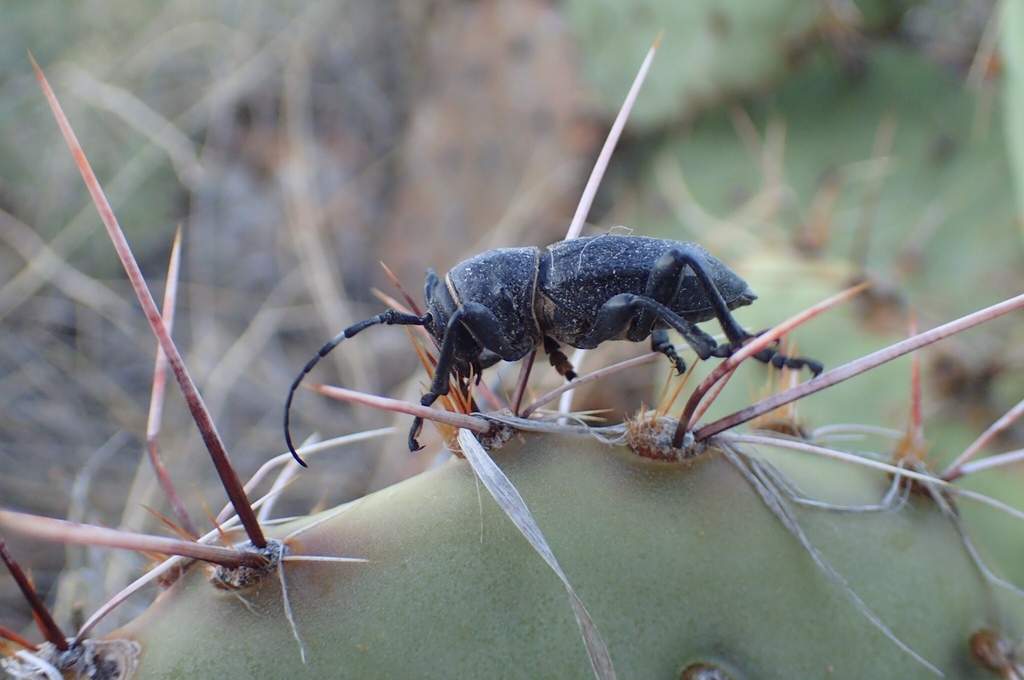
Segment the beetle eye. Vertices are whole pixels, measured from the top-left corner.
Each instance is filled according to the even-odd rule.
[[[426,319],[423,324],[423,326],[431,336],[441,341],[443,332],[439,332],[439,325],[435,323],[437,316],[433,311],[426,315]],[[440,328],[443,328],[443,324]]]

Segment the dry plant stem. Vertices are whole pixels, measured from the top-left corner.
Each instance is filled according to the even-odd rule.
[[[17,645],[29,650],[35,650],[36,646],[30,641],[13,631],[3,626],[0,626],[0,638],[5,639]]]
[[[297,449],[301,456],[307,457],[329,449],[378,437],[392,434],[398,430],[394,427],[387,427],[378,429],[366,431],[309,444],[304,444]],[[274,469],[282,466],[294,459],[290,453],[286,452],[266,461],[250,478],[245,484],[246,493],[250,494],[261,481]],[[231,515],[232,506],[228,503],[217,516],[216,520],[219,525],[225,523]]]
[[[700,441],[787,404],[832,386],[894,359],[967,329],[1024,307],[1024,295],[1019,295],[882,349],[824,373],[814,379],[760,401],[731,415],[700,428],[694,433],[696,441]]]
[[[140,302],[146,317],[152,328],[179,384],[227,494],[233,503],[252,544],[259,548],[266,547],[267,543],[254,512],[251,508],[240,481],[228,458],[226,450],[202,398],[164,324],[159,311],[126,239],[81,146],[54,93],[37,63],[32,59],[33,68],[68,146]]]
[[[519,416],[526,419],[534,412],[545,404],[560,396],[565,392],[605,377],[617,372],[655,361],[665,355],[655,352],[652,352],[611,365],[581,376],[574,380],[563,384],[538,398],[524,408]]]
[[[708,393],[713,385],[742,362],[765,348],[790,330],[853,297],[868,287],[870,283],[866,282],[847,289],[795,315],[753,339],[718,365],[698,386],[691,395],[680,418],[672,444],[678,448],[682,442],[685,432],[692,428],[695,414],[700,403]],[[811,380],[815,383],[820,380],[820,376]],[[701,441],[702,437],[695,441]]]
[[[523,363],[521,368],[514,393],[511,402],[511,410],[513,414],[518,415],[521,404],[532,368],[534,364],[537,352],[535,348],[527,357]]]
[[[62,651],[66,651],[69,647],[66,637],[52,617],[27,576],[8,549],[5,541],[0,534],[0,558],[5,564],[31,608],[36,622],[46,639]],[[34,648],[30,644],[28,648]]]
[[[941,478],[949,480],[955,479],[964,473],[963,469],[965,464],[972,458],[996,436],[1018,420],[1024,413],[1024,400],[1022,400],[994,423],[981,435],[941,473]]]
[[[398,279],[394,272],[381,260],[380,264],[391,282],[397,288],[410,309],[418,316],[423,316],[423,313],[415,301]]]
[[[158,346],[154,369],[154,374],[147,425],[146,439],[149,456],[159,483],[180,526],[193,538],[199,535],[199,530],[189,515],[181,498],[171,480],[160,452],[158,438],[161,427],[166,385],[167,359],[163,350]],[[167,280],[162,309],[162,319],[169,335],[172,331],[180,271],[181,231],[180,226],[176,232],[169,263]]]
[[[340,387],[319,385],[311,385],[309,388],[326,396],[346,401],[356,402],[376,408],[417,416],[456,427],[468,429],[481,434],[488,432],[491,427],[488,421],[481,418],[412,403],[364,393],[358,391]]]
[[[743,443],[794,450],[852,463],[854,464],[881,470],[885,472],[946,489],[952,488],[948,483],[930,474],[915,471],[885,462],[876,460],[857,454],[840,451],[796,440],[772,436],[729,433],[722,436],[721,441],[733,444],[739,444]]]
[[[188,557],[229,567],[246,566],[259,567],[265,565],[267,559],[258,553],[202,544],[190,541],[151,536],[122,530],[94,526],[0,509],[0,525],[4,530],[28,536],[41,541],[52,541],[60,543],[117,548]]]
[[[1024,460],[1024,448],[1012,451],[1006,452],[979,460],[963,464],[956,470],[956,474],[951,477],[942,476],[942,478],[951,481],[983,470],[1000,467],[1018,462]]]

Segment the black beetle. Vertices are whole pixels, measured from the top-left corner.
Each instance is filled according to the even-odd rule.
[[[290,436],[289,411],[297,387],[318,361],[342,341],[374,325],[422,325],[434,336],[440,348],[434,377],[421,402],[425,407],[449,392],[449,375],[463,381],[501,360],[513,362],[542,345],[557,369],[571,381],[575,376],[558,343],[589,349],[609,340],[641,341],[650,336],[652,348],[668,356],[680,373],[686,368],[668,338],[667,328],[678,330],[700,359],[727,357],[753,336],[737,323],[729,310],[752,303],[756,297],[744,280],[698,244],[635,236],[607,234],[558,242],[542,250],[534,247],[502,248],[487,251],[458,264],[447,274],[443,286],[433,269],[427,271],[424,293],[429,311],[422,316],[390,310],[353,325],[324,345],[293,382],[285,404],[284,425],[287,447],[301,464]],[[820,363],[809,359],[788,357],[769,347],[754,356],[762,362],[799,369],[806,366],[816,375],[823,371]],[[721,345],[694,324],[717,318],[728,341]],[[409,434],[410,450],[417,450],[422,418],[416,417]]]

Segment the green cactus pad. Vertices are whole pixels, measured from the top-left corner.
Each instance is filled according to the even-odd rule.
[[[366,558],[366,563],[284,562],[288,599],[306,659],[283,611],[280,582],[275,575],[247,590],[232,593],[210,585],[208,569],[194,566],[142,616],[110,637],[136,639],[142,646],[137,677],[582,678],[593,677],[564,589],[487,493],[465,461],[457,460],[336,510],[272,529],[293,555],[335,555]],[[656,463],[583,435],[545,435],[519,437],[492,455],[525,498],[570,580],[600,628],[620,678],[673,678],[703,663],[726,670],[736,678],[795,678],[936,677],[871,623],[774,515],[729,458],[715,447],[687,463]],[[954,526],[928,497],[916,496],[899,509],[851,514],[794,506],[794,516],[824,559],[905,645],[953,678],[988,677],[970,658],[969,639],[980,628],[998,629],[1014,638],[1024,629],[1023,602],[987,582],[965,550]],[[839,503],[878,503],[892,483],[885,473],[846,464],[751,448],[748,452],[776,461],[799,487],[818,499]]]

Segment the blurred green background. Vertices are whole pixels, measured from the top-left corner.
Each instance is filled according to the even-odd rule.
[[[443,272],[469,255],[497,246],[544,245],[562,237],[602,140],[647,49],[662,30],[659,52],[590,218],[595,233],[620,224],[640,234],[700,242],[746,277],[761,299],[738,318],[758,331],[863,277],[876,280],[872,293],[798,331],[799,351],[833,367],[907,335],[911,312],[926,329],[1024,290],[1021,232],[1012,171],[1020,114],[1014,77],[1015,7],[1000,21],[993,1],[713,0],[674,2],[495,0],[476,2],[373,1],[6,2],[0,18],[0,504],[50,515],[159,530],[140,504],[164,508],[142,456],[155,344],[32,75],[27,50],[46,71],[100,178],[159,300],[175,228],[184,229],[183,277],[174,334],[243,477],[283,449],[279,413],[294,373],[335,332],[382,309],[370,289],[396,294],[377,264],[384,260],[418,300],[426,267]],[[1024,325],[1017,314],[923,352],[925,429],[935,457],[948,460],[1024,394],[1021,371]],[[440,445],[428,427],[426,454],[409,456],[401,430],[385,447],[372,443],[322,459],[288,491],[284,512],[350,499],[422,469]],[[88,612],[140,564],[134,558],[10,539],[65,622]],[[425,379],[402,331],[382,329],[346,343],[313,379],[413,399]],[[809,426],[856,422],[902,429],[910,408],[909,360],[903,360],[802,403]],[[223,503],[218,484],[180,397],[171,387],[160,441],[176,481],[196,516]],[[409,420],[304,394],[296,399],[296,436],[333,436],[393,422],[403,431]],[[611,388],[581,394],[580,408],[610,408],[614,420],[657,398],[666,366],[659,364],[616,378]],[[764,389],[765,371],[753,366],[716,407],[720,414]],[[1019,496],[1019,472],[1011,469],[973,482],[1010,502]],[[9,579],[0,579],[0,622],[25,621],[25,610]],[[590,368],[647,350],[619,342],[586,358]],[[1018,541],[994,541],[1006,564],[1023,563]],[[1022,446],[1018,427],[996,444],[1003,451]],[[554,386],[558,378],[541,369],[535,381]]]

